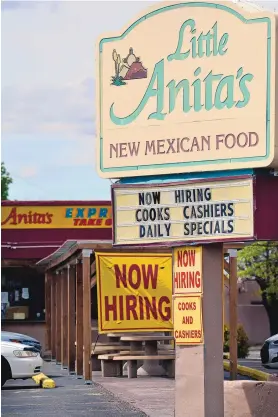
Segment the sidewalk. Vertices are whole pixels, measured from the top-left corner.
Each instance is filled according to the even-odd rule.
[[[108,378],[110,377],[102,378],[100,372],[93,372],[93,379],[115,395],[123,400],[128,402],[134,406],[140,408],[149,417],[174,417],[174,396],[175,380],[161,377],[139,377],[135,379],[129,379],[125,377],[121,378]]]
[[[93,372],[93,379],[98,383],[118,397],[141,409],[149,417],[174,417],[174,398],[175,380],[161,377],[139,377],[135,379],[129,379],[125,377],[121,378],[116,378],[102,377],[100,372]],[[224,372],[224,379],[229,380],[229,372]],[[247,377],[239,376],[238,380],[250,380]]]

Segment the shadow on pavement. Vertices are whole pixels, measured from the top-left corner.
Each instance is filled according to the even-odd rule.
[[[18,390],[27,390],[40,389],[42,388],[38,385],[8,385],[1,388],[1,391]]]

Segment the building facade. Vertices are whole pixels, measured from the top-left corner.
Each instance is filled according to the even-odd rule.
[[[40,340],[44,346],[45,330],[45,277],[43,271],[35,264],[57,250],[68,240],[77,241],[81,240],[110,241],[112,237],[112,228],[111,203],[106,201],[5,201],[2,203],[1,228],[1,271],[2,275],[1,288],[1,314],[2,330],[5,330],[27,334]]]

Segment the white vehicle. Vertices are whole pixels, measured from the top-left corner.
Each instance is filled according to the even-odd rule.
[[[276,334],[267,339],[261,349],[260,353],[262,364],[265,368],[269,368],[278,369],[278,334]]]
[[[38,351],[32,347],[19,343],[1,341],[1,387],[5,384],[7,380],[12,379],[24,379],[31,378],[32,376],[41,372],[41,368],[43,364],[43,361]]]

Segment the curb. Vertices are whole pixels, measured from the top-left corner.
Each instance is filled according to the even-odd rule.
[[[51,379],[46,376],[45,374],[41,373],[37,375],[34,375],[32,378],[36,384],[42,386],[40,387],[50,389],[56,387],[54,380]]]
[[[261,381],[266,381],[270,380],[271,374],[258,370],[247,367],[245,366],[239,365],[238,364],[237,369],[238,374],[249,377],[256,380]],[[230,365],[229,361],[225,360],[223,362],[224,369],[227,371],[231,370],[230,369]]]

